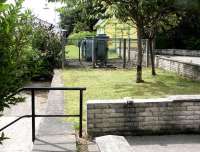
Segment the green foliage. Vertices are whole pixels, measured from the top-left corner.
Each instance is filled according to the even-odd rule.
[[[94,36],[96,35],[96,32],[82,31],[80,32],[71,34],[68,38],[68,40],[67,44],[70,45],[74,45],[78,46],[78,41],[83,39],[87,37]]]
[[[9,107],[10,104],[15,104],[18,102],[23,101],[23,98],[13,96],[17,91],[20,88],[24,86],[24,84],[32,78],[38,78],[42,77],[47,78],[51,78],[53,72],[53,68],[60,66],[61,52],[62,48],[61,41],[58,36],[54,34],[52,30],[39,26],[33,28],[33,18],[30,11],[26,11],[22,13],[21,9],[22,7],[23,0],[19,0],[14,4],[10,4],[0,3],[0,9],[1,13],[0,20],[0,111],[3,111],[5,107]]]
[[[169,21],[171,21],[171,16],[174,16],[173,23],[177,13],[175,2],[176,0],[144,0],[95,0],[98,2],[103,4],[111,9],[111,13],[113,14],[120,20],[127,23],[131,23],[132,25],[137,27],[137,37],[138,41],[137,45],[138,49],[137,66],[137,75],[136,82],[140,83],[143,82],[142,77],[142,43],[141,39],[143,38],[154,39],[156,32],[160,27],[164,25],[169,24]],[[154,67],[153,62],[152,63],[152,67]],[[153,53],[151,53],[152,57]]]
[[[199,1],[199,5],[196,4],[195,8],[194,6],[194,9],[190,8],[185,10],[185,12],[182,17],[182,19],[177,27],[170,29],[172,30],[166,31],[162,31],[157,34],[157,40],[156,38],[157,44],[156,42],[156,47],[161,49],[163,48],[167,48],[186,49],[192,49],[199,50],[200,48],[200,14],[199,9],[196,9],[197,5],[200,8],[200,3]]]
[[[62,50],[62,45],[61,41],[57,35],[51,30],[45,27],[41,26],[38,26],[34,28],[32,44],[33,49],[37,52],[38,56],[37,57],[37,61],[35,62],[37,69],[33,77],[37,79],[38,78],[51,78],[53,75],[53,69],[61,66]]]
[[[11,97],[12,93],[13,94],[29,79],[28,76],[29,71],[27,66],[28,58],[28,54],[31,53],[29,48],[31,43],[31,39],[32,27],[30,23],[31,16],[29,11],[22,13],[20,11],[23,0],[18,0],[14,6],[14,4],[4,5],[4,3],[0,3],[1,5],[0,29],[0,86],[0,111],[2,111],[5,107],[9,107],[9,104],[14,104],[18,102],[23,100],[20,98]]]
[[[63,8],[59,9],[60,14],[61,18],[61,24],[62,28],[66,28],[69,33],[69,34],[73,32],[88,31],[94,31],[93,26],[98,22],[100,18],[106,18],[107,16],[105,13],[105,12],[107,8],[99,2],[92,0],[83,1],[81,0],[64,0],[65,4],[66,4]]]
[[[53,31],[43,27],[38,26],[33,28],[33,17],[29,10],[25,11],[21,11],[23,0],[19,0],[14,3],[16,4],[4,4],[5,0],[1,0],[0,3],[0,111],[3,111],[6,106],[8,109],[11,104],[15,104],[19,102],[24,101],[24,98],[16,96],[17,90],[24,86],[24,84],[32,78],[39,77],[51,77],[53,72],[53,68],[60,66],[61,52],[62,48],[61,41],[58,36],[53,33]],[[2,144],[2,140],[8,139],[3,132],[0,136],[0,144]]]

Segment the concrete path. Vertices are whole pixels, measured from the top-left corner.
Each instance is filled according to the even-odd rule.
[[[31,151],[33,147],[31,129],[31,119],[29,118],[24,118],[19,121],[5,130],[4,132],[7,137],[9,137],[9,139],[3,141],[3,145],[0,145],[0,152],[29,152]],[[18,117],[1,117],[0,123],[0,127],[2,127],[12,121],[16,119]],[[40,118],[36,119],[36,129],[38,129],[40,120]]]
[[[29,152],[31,151],[33,146],[32,139],[32,135],[31,128],[32,130],[31,123],[31,118],[24,118],[19,121],[11,126],[4,130],[5,135],[11,139],[8,139],[3,141],[3,145],[0,145],[0,152]],[[8,124],[19,117],[19,116],[32,114],[31,113],[31,98],[29,94],[24,94],[25,98],[26,96],[26,101],[13,106],[11,106],[11,108],[5,110],[3,114],[4,116],[0,118],[0,128]],[[46,109],[47,103],[47,92],[37,92],[36,95],[36,113],[44,114]],[[41,118],[37,118],[36,121],[36,131],[38,130],[40,121],[41,121]],[[44,84],[39,84],[43,86],[48,86],[48,82]]]
[[[168,136],[140,136],[128,137],[126,138],[131,146],[133,152],[199,152],[200,150],[200,135],[170,135]]]
[[[59,118],[44,118],[41,124],[40,125],[36,140],[34,144],[33,151],[34,152],[75,152],[76,150],[76,145],[75,132],[71,123],[65,123],[63,119]],[[59,114],[61,115],[64,114],[64,92],[62,91],[51,91],[49,92],[48,101],[48,105],[47,107],[46,114],[52,115]],[[61,75],[59,71],[55,71],[55,76],[52,82],[52,87],[62,87],[63,85],[61,77]]]
[[[32,144],[31,118],[26,118],[19,121],[5,130],[4,132],[10,139],[3,141],[3,145],[0,145],[0,152],[32,152],[30,151],[37,152],[59,152],[63,151],[68,152],[72,152],[76,151],[76,145],[75,132],[71,123],[64,123],[63,119],[57,118],[36,118],[36,129],[37,139],[34,145]],[[48,92],[42,92],[36,93],[36,114],[64,114],[64,91],[50,91],[47,97],[47,93]],[[26,102],[20,103],[14,106],[9,109],[5,109],[3,117],[0,117],[0,128],[4,126],[19,117],[19,116],[31,114],[31,99],[30,94],[26,94]],[[52,86],[55,87],[63,86],[61,77],[61,73],[59,71],[55,71],[55,76],[52,82]],[[41,85],[40,83],[34,83],[30,86],[49,86],[49,84],[47,83]],[[48,97],[48,105],[47,103],[47,99]]]

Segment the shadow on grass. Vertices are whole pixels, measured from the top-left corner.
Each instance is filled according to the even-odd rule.
[[[131,85],[132,84],[115,84],[115,86],[114,88],[116,93],[120,93],[122,92],[125,94],[129,94],[134,97],[142,98],[159,97],[165,97],[169,95],[175,95],[180,94],[178,95],[187,94],[199,94],[200,92],[199,83],[200,85],[199,81],[195,81],[180,77],[173,74],[171,75],[167,74],[167,75],[162,74],[155,77],[152,77],[150,81],[148,77],[147,79],[148,80],[143,83],[139,84],[136,83]]]

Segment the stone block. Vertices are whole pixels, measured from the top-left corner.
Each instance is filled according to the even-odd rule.
[[[173,116],[161,116],[157,118],[159,119],[157,120],[162,121],[170,121],[174,120]]]
[[[144,122],[149,122],[158,121],[160,119],[157,117],[145,117]]]
[[[152,112],[140,112],[142,113],[138,113],[138,116],[142,117],[140,116],[148,117],[152,117],[153,116]]]
[[[200,111],[200,106],[187,106],[187,110],[198,111]]]
[[[174,115],[177,116],[189,116],[194,114],[194,112],[192,111],[174,111]]]
[[[159,107],[153,107],[149,108],[145,108],[146,113],[147,112],[152,112],[150,113],[155,112],[159,112],[160,111]]]

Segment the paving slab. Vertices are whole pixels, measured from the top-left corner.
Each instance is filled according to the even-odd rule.
[[[167,136],[142,136],[126,137],[127,140],[131,146],[133,152],[199,152],[200,150],[200,135],[169,135]]]
[[[98,137],[95,139],[98,146],[101,152],[130,152],[132,151],[130,146],[126,139],[122,136],[108,135],[106,136]]]

